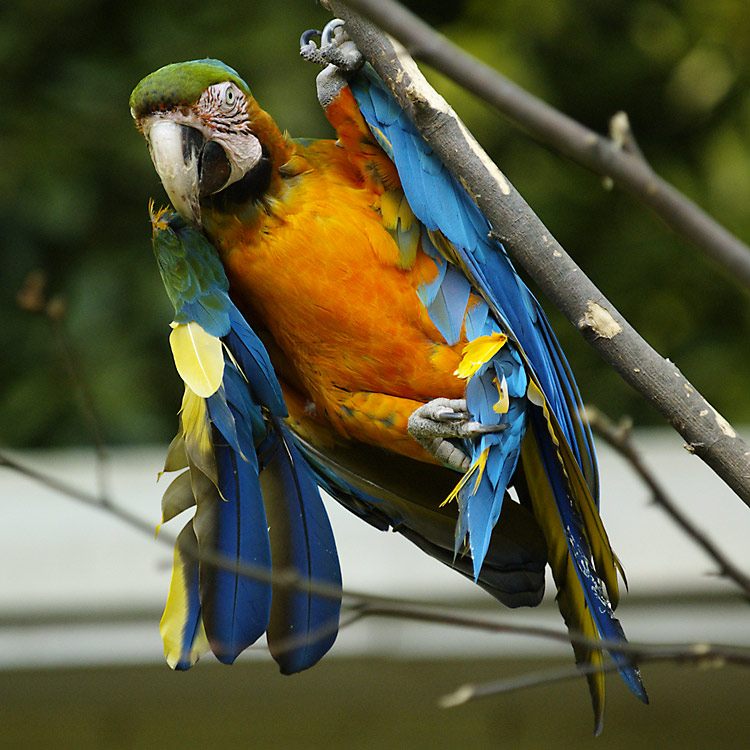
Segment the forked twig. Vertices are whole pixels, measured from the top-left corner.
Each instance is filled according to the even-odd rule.
[[[586,407],[586,416],[593,431],[601,437],[626,460],[651,491],[654,503],[663,509],[681,529],[713,559],[719,567],[719,574],[730,579],[743,590],[746,598],[750,599],[750,578],[732,562],[722,550],[695,524],[685,515],[645,464],[630,438],[630,426],[629,422],[616,425],[601,411],[593,407]]]

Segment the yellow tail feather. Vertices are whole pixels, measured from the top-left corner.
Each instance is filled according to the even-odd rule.
[[[560,520],[555,500],[544,470],[533,433],[533,427],[529,426],[521,448],[521,460],[532,503],[534,515],[541,528],[548,546],[549,561],[558,591],[557,602],[569,631],[593,640],[598,640],[598,632],[595,623],[586,603],[584,593],[571,560],[563,527]],[[577,663],[594,669],[586,675],[592,700],[595,717],[595,729],[598,733],[602,725],[605,700],[604,674],[601,668],[604,659],[600,650],[573,644]]]

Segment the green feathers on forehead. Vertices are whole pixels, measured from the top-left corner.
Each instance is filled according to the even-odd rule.
[[[236,71],[219,60],[211,59],[200,60],[167,65],[150,74],[140,81],[133,91],[130,98],[130,106],[136,118],[158,110],[167,110],[182,106],[188,106],[194,104],[209,86],[230,80],[239,87],[246,95],[250,95],[249,87],[239,76]]]

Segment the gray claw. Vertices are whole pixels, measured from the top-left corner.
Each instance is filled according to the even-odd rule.
[[[300,49],[304,48],[310,45],[315,46],[313,39],[322,36],[322,32],[316,29],[308,29],[301,34],[300,41]]]
[[[304,31],[300,38],[300,54],[302,58],[309,62],[320,65],[325,66],[329,64],[322,54],[315,43],[314,38],[322,36],[321,32],[315,29],[312,29]]]
[[[321,34],[315,30],[309,30],[303,33],[300,39],[300,53],[304,60],[325,66],[331,64],[340,70],[349,71],[357,70],[364,63],[364,59],[354,43],[349,39],[344,28],[344,21],[340,19],[334,19],[325,26]],[[320,45],[319,49],[313,40],[315,36],[320,36]]]
[[[466,404],[464,400],[457,400],[437,399],[424,406],[431,407],[420,413],[423,417],[432,419],[441,422],[463,422],[471,419],[471,414],[465,410]],[[438,403],[444,401],[448,404]],[[420,407],[417,411],[425,408]]]
[[[410,416],[408,422],[408,431],[428,452],[450,467],[462,471],[468,470],[470,463],[468,456],[450,440],[472,439],[486,434],[500,432],[507,428],[508,424],[486,425],[471,420],[465,399],[451,399],[439,398],[431,401],[415,410]]]

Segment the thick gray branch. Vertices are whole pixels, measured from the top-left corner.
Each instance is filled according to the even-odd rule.
[[[702,458],[750,507],[750,447],[687,380],[673,363],[664,359],[641,337],[576,265],[528,205],[492,162],[443,99],[430,87],[404,48],[338,0],[331,0],[330,5],[335,14],[346,21],[348,33],[384,81],[435,152],[465,187],[491,223],[498,238],[516,260],[520,262],[554,304],[560,309],[604,360],[655,407],[685,439],[689,449]]]
[[[422,60],[495,107],[538,141],[555,149],[569,158],[596,173],[609,178],[618,186],[635,196],[661,218],[677,235],[696,246],[722,266],[741,283],[750,288],[750,248],[652,170],[647,162],[635,151],[620,148],[611,140],[587,128],[526,91],[452,43],[398,3],[391,0],[349,0],[348,5],[360,11],[407,47],[415,58]]]

